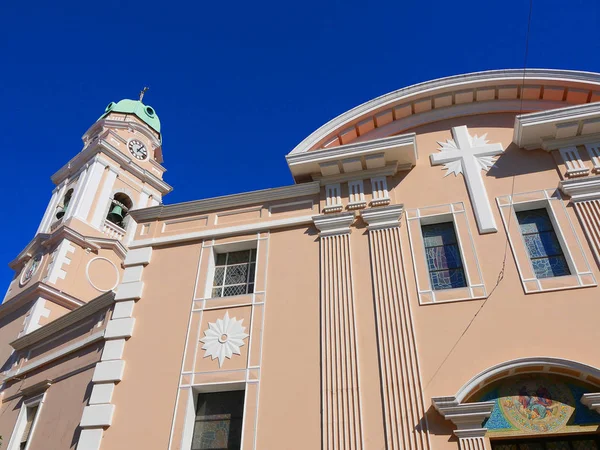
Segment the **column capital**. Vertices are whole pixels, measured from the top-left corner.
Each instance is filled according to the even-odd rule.
[[[353,222],[355,218],[354,212],[349,213],[329,214],[324,214],[316,216],[313,216],[314,223],[320,233],[320,237],[324,237],[328,236],[346,234],[350,233],[350,226]]]
[[[396,227],[400,225],[399,221],[402,215],[405,206],[401,204],[399,205],[395,205],[384,207],[374,208],[362,211],[361,216],[367,225],[369,230],[375,230]]]
[[[487,431],[487,428],[482,427],[482,422],[490,416],[495,405],[494,401],[467,403],[459,403],[455,397],[433,397],[432,402],[434,407],[445,419],[453,422],[457,428],[453,433],[459,438],[468,438],[483,437]]]

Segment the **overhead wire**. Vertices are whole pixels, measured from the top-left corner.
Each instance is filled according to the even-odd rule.
[[[513,215],[512,210],[508,217],[505,243],[502,264],[495,284],[489,294],[484,300],[454,344],[440,364],[430,379],[425,386],[425,390],[435,378],[469,329],[492,296],[499,285],[504,278],[506,263],[508,253],[509,237],[511,221]],[[533,6],[533,0],[529,0],[529,12],[527,22],[527,28],[525,46],[523,69],[523,73],[520,92],[520,101],[519,116],[523,111],[523,98],[529,50],[529,44]],[[510,198],[510,204],[512,207],[512,200],[514,193],[515,182],[516,174],[513,173]]]

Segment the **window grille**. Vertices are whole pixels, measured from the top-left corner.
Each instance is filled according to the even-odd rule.
[[[215,269],[212,292],[212,297],[222,297],[247,294],[254,292],[256,258],[256,249],[216,254],[216,258]]]
[[[428,269],[433,290],[439,290],[466,287],[467,283],[459,247],[453,222],[442,223],[427,225],[421,225]]]
[[[524,241],[532,266],[537,278],[545,278],[570,275],[570,270],[550,218],[546,209],[539,209],[517,212],[516,214]]]

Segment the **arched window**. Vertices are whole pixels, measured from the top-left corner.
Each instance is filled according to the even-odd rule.
[[[73,193],[73,189],[69,189],[64,196],[61,204],[57,207],[56,218],[57,219],[61,219],[65,215],[68,210],[68,209],[71,199]]]
[[[106,219],[110,222],[120,227],[125,229],[128,221],[128,214],[130,209],[133,205],[132,200],[125,194],[120,192],[115,194],[112,200]]]

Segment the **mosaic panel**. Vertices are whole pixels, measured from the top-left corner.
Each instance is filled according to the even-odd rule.
[[[593,392],[596,388],[586,386],[575,380],[539,374],[531,374],[518,377],[509,378],[493,385],[475,401],[495,401],[496,404],[489,418],[484,421],[483,426],[488,428],[490,435],[497,434],[536,435],[550,433],[580,431],[590,431],[590,425],[594,431],[600,423],[600,415],[581,404],[580,400],[583,393],[588,392]],[[550,448],[561,449],[555,446]],[[560,445],[556,442],[552,445]]]

